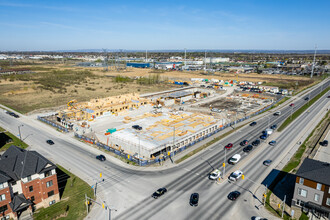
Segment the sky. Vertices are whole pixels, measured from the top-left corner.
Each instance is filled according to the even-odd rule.
[[[106,0],[102,1],[78,0],[58,0],[54,1],[44,0],[17,1],[13,0],[0,0],[0,51],[13,50],[23,51],[97,49],[101,48],[131,50],[179,50],[183,49],[228,50],[313,50],[316,44],[318,49],[330,50],[330,19],[329,14],[330,0],[238,0],[232,1],[214,0],[198,1],[170,0],[162,1],[130,0],[120,1]]]

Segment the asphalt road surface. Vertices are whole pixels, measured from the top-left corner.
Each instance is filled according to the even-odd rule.
[[[314,104],[304,115],[290,125],[284,132],[272,134],[269,138],[249,153],[244,153],[239,143],[246,138],[250,143],[261,135],[262,130],[266,129],[270,125],[282,123],[291,113],[307,102],[304,98],[309,94],[293,99],[294,107],[288,105],[280,107],[281,115],[276,117],[271,113],[266,113],[264,117],[258,120],[256,126],[251,127],[247,125],[199,154],[176,166],[165,170],[157,171],[148,168],[134,169],[129,168],[114,159],[109,159],[104,162],[97,161],[94,157],[102,152],[97,149],[86,145],[67,134],[59,133],[47,125],[24,116],[17,119],[0,110],[0,126],[18,135],[18,125],[20,128],[23,140],[30,145],[30,149],[37,151],[54,162],[60,164],[92,185],[98,182],[97,201],[105,201],[110,206],[119,211],[112,211],[112,218],[117,219],[229,219],[249,219],[254,215],[258,215],[258,211],[249,204],[254,195],[254,190],[271,171],[273,167],[266,167],[261,164],[266,159],[272,159],[275,166],[291,146],[289,145],[300,132],[304,131],[306,124],[317,118],[321,108],[328,104],[327,94]],[[238,152],[242,157],[241,162],[234,166],[226,165],[226,175],[238,168],[243,171],[246,177],[235,182],[224,180],[219,184],[208,179],[208,175],[214,168],[220,168],[225,159],[224,146],[228,143],[233,143],[234,147],[226,152],[226,160]],[[92,219],[104,219],[108,215],[107,211],[96,205],[87,218]],[[199,204],[196,208],[189,205],[190,193],[198,192],[200,196]],[[169,192],[157,199],[152,199],[151,194],[160,187],[166,187]],[[227,195],[236,189],[242,193],[238,200],[233,202],[227,199]],[[309,93],[311,99],[320,92],[322,86],[318,85]],[[276,147],[272,147],[267,144],[275,136],[278,143]],[[51,139],[56,143],[52,145],[46,144],[47,139]],[[99,176],[99,172],[103,174],[102,180]],[[328,81],[322,87],[328,87]]]

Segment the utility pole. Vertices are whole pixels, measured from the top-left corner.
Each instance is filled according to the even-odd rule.
[[[286,195],[284,197],[282,208],[282,213],[281,218],[283,218],[283,216],[285,209]]]
[[[145,61],[146,63],[148,58],[147,57],[147,49],[146,51],[146,59]]]
[[[18,128],[20,140],[22,141],[20,127],[25,125],[22,125],[24,124],[20,125],[19,124]]]
[[[237,112],[236,110],[235,121],[234,129],[236,129],[237,117]]]
[[[87,194],[85,194],[85,201],[87,214],[88,216],[88,207]]]
[[[263,200],[264,204],[263,204],[265,207],[267,195],[267,184],[265,187],[264,198],[264,202]]]
[[[311,79],[313,76],[315,63],[315,59],[316,55],[317,45],[315,45],[315,51],[313,61],[311,75]]]
[[[205,53],[204,66],[204,72],[206,75],[206,51],[205,49]]]
[[[224,172],[223,176],[225,177],[225,173],[226,159],[226,148],[224,148],[225,150],[225,155],[223,167],[224,168]]]
[[[172,146],[173,157],[174,159],[174,149],[173,149],[175,146],[175,126],[173,126],[173,148]]]
[[[186,69],[186,47],[185,49],[185,71]]]

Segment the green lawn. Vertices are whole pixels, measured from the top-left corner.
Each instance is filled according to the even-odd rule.
[[[39,209],[34,213],[33,218],[36,220],[67,219],[75,220],[84,219],[86,216],[85,193],[89,198],[94,198],[93,189],[85,182],[62,167],[57,165],[58,169],[57,170],[59,182],[59,186],[61,198],[61,201],[47,208],[43,208]]]
[[[0,132],[6,131],[4,133],[12,139],[12,141],[8,143],[3,146],[2,146],[0,150],[2,151],[6,151],[11,145],[14,145],[20,147],[24,149],[28,147],[28,145],[22,141],[17,137],[4,129],[0,127]]]

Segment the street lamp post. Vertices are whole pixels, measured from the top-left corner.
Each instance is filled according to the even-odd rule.
[[[18,128],[20,140],[22,141],[21,134],[20,127],[25,126],[23,124],[21,125],[19,125]]]

